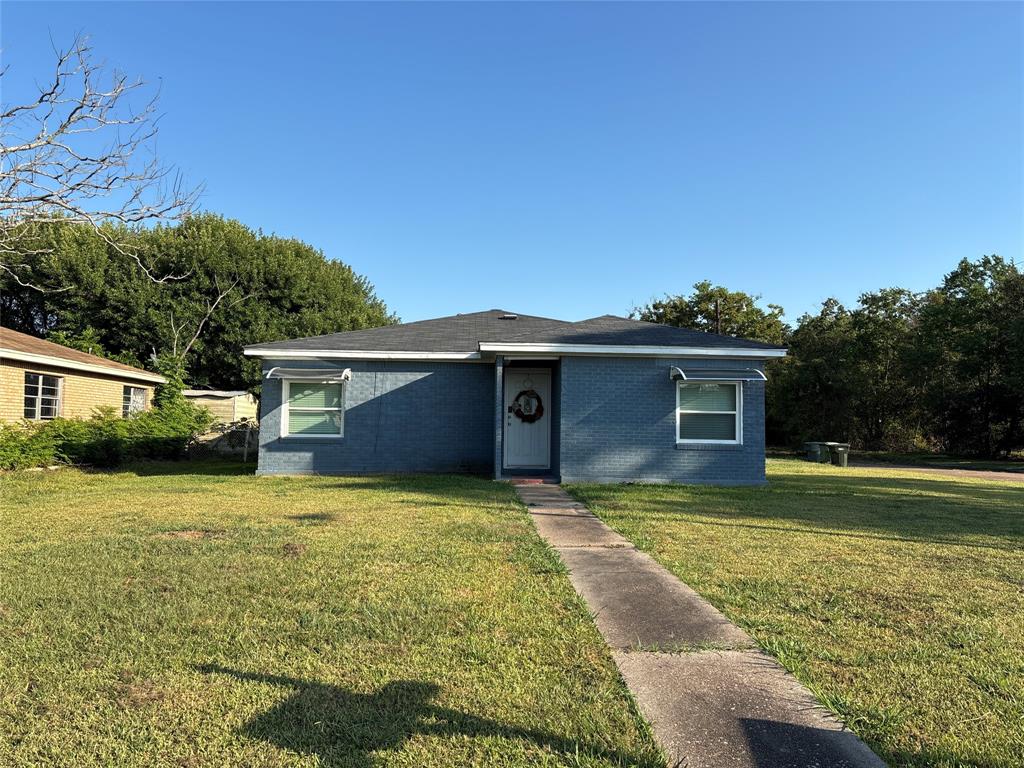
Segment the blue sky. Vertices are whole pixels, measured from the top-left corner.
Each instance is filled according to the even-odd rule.
[[[391,308],[407,321],[494,306],[569,319],[616,313],[705,279],[782,304],[792,320],[832,295],[850,304],[864,291],[897,284],[917,290],[935,285],[960,258],[995,253],[1021,261],[1024,242],[1024,5],[1016,3],[343,4],[337,3],[5,3],[1,11],[5,101],[18,99],[51,69],[50,37],[63,44],[81,29],[108,63],[162,85],[160,155],[207,188],[201,206],[271,232],[303,239],[365,274]]]

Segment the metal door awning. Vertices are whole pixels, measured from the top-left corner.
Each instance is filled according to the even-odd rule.
[[[339,369],[309,368],[291,368],[278,366],[270,369],[265,376],[266,379],[291,379],[313,381],[321,383],[339,383],[351,381],[351,368]]]
[[[767,381],[767,377],[761,370],[752,368],[736,369],[683,368],[672,366],[669,371],[671,380],[690,381]]]

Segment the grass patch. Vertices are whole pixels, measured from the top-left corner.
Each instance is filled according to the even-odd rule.
[[[472,478],[254,478],[241,465],[185,463],[149,466],[121,472],[10,473],[0,479],[0,765],[247,766],[664,766],[659,753],[621,684],[605,646],[551,551],[540,541],[509,486]]]
[[[768,462],[769,487],[756,489],[683,486],[572,486],[567,489],[609,524],[668,567],[750,633],[894,766],[981,767],[1024,766],[1024,485],[879,468],[845,469],[777,458]]]

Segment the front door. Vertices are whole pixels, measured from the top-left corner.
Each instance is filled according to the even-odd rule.
[[[504,372],[504,411],[505,415],[504,448],[504,468],[529,468],[546,469],[550,468],[551,372],[547,369],[506,368]]]

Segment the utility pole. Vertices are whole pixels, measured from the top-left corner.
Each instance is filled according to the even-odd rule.
[[[716,298],[715,303],[716,327],[716,333],[721,335],[722,331],[721,317],[721,313],[720,300]]]

